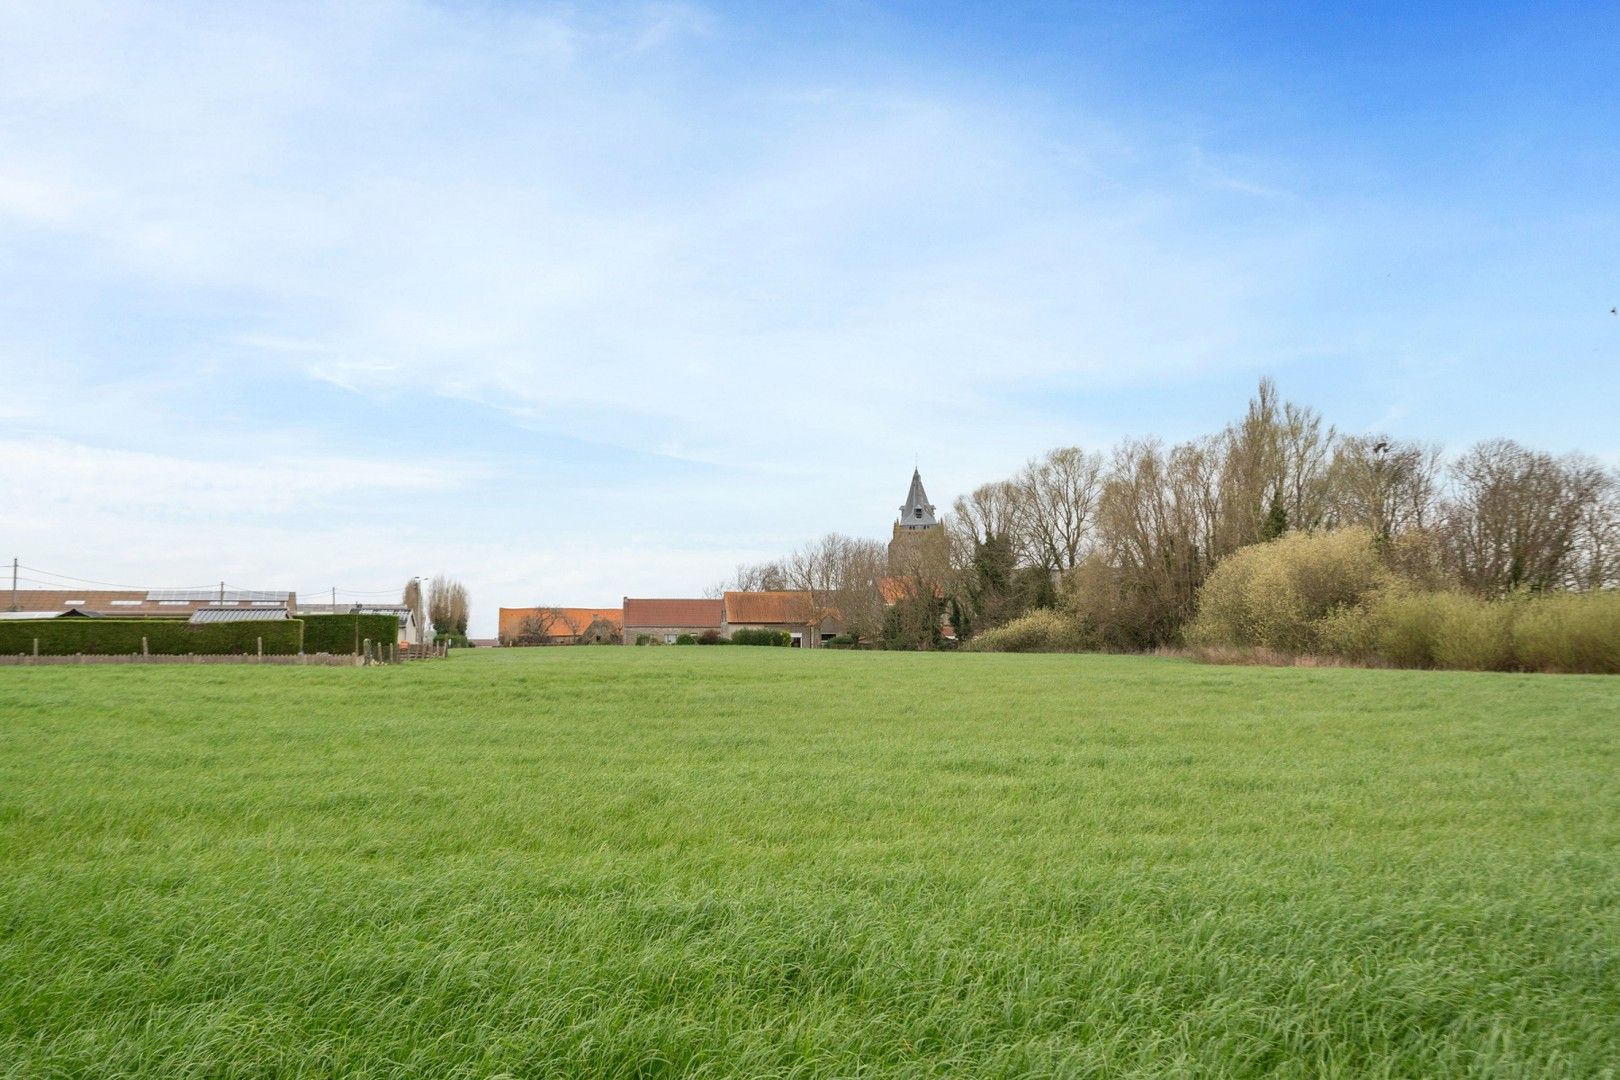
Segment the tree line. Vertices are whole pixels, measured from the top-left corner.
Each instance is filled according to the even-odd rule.
[[[1105,649],[1140,650],[1181,643],[1197,611],[1200,590],[1216,567],[1240,550],[1291,534],[1356,529],[1367,531],[1382,560],[1405,580],[1485,598],[1560,590],[1593,591],[1620,586],[1620,473],[1583,454],[1549,454],[1506,439],[1488,439],[1449,459],[1437,446],[1387,435],[1339,433],[1313,408],[1282,400],[1272,379],[1262,379],[1243,416],[1210,435],[1171,445],[1154,438],[1125,440],[1108,453],[1077,447],[1059,447],[1033,459],[1012,476],[983,485],[957,498],[943,521],[947,542],[904,565],[894,565],[878,542],[829,534],[778,561],[740,567],[727,587],[802,589],[813,608],[839,612],[849,630],[871,641],[911,648],[938,643],[928,621],[937,610],[964,639],[1008,624],[1033,611],[1059,608],[1084,625],[1090,641]]]

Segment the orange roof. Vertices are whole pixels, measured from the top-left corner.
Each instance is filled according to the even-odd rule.
[[[907,577],[886,576],[878,579],[877,585],[881,598],[886,605],[891,605],[916,594],[915,579]],[[937,584],[933,584],[932,589],[936,598],[944,598],[943,589]]]
[[[621,626],[622,613],[620,609],[604,609],[545,607],[503,608],[499,609],[499,633],[502,638],[513,639],[526,634],[525,623],[532,618],[538,619],[547,637],[576,637],[585,632],[595,619],[603,619],[617,628]]]
[[[754,592],[726,592],[723,597],[727,624],[750,625],[776,624],[800,626],[817,619],[818,614],[810,592],[781,590]]]
[[[713,599],[653,598],[627,598],[623,600],[624,627],[656,627],[718,629],[722,624],[724,610],[722,601]]]

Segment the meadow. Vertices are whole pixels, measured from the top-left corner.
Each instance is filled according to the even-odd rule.
[[[484,650],[395,668],[106,667],[0,669],[0,1076],[606,1076],[1613,1076],[1620,1059],[1620,678],[1202,665],[1170,658],[876,653],[733,648]]]

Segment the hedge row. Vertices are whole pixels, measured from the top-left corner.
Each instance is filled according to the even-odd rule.
[[[344,613],[300,616],[305,625],[302,650],[308,653],[350,654],[355,652],[359,644],[369,639],[374,644],[390,645],[398,641],[399,624],[396,616],[384,614],[363,614]]]
[[[256,654],[261,637],[266,655],[293,655],[303,650],[305,627],[301,620],[275,620],[194,625],[177,619],[130,620],[61,617],[52,619],[0,621],[0,654],[32,654],[37,639],[39,655],[125,655],[142,653],[142,638],[146,639],[148,653],[163,655],[206,654]]]
[[[740,629],[733,632],[730,638],[731,644],[738,645],[768,646],[785,647],[791,645],[791,636],[789,632],[764,629]]]

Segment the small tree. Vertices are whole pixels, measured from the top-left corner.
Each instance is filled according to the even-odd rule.
[[[420,578],[413,578],[408,581],[403,590],[402,603],[410,609],[419,633],[425,628],[426,624],[423,595]]]
[[[578,633],[561,609],[554,607],[536,607],[519,622],[519,641],[528,644],[540,644],[562,631],[570,635]]]
[[[436,635],[465,636],[469,620],[469,600],[466,588],[458,581],[443,575],[436,575],[429,584],[428,595],[428,612]]]

